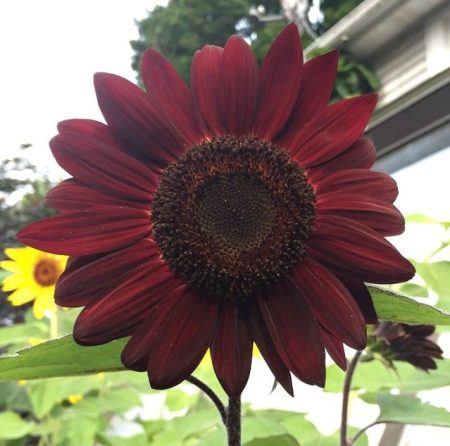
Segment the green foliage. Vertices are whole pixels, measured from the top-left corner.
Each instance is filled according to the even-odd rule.
[[[450,360],[446,359],[438,362],[438,369],[429,373],[423,371],[415,368],[409,363],[394,361],[395,370],[386,368],[380,361],[361,362],[358,366],[352,381],[352,389],[357,390],[371,392],[378,392],[393,389],[398,389],[404,392],[415,392],[448,386],[450,385]],[[327,369],[327,376],[325,390],[331,392],[341,392],[344,377],[344,373],[337,365],[330,365]]]
[[[135,70],[137,70],[141,54],[146,48],[151,47],[156,49],[165,55],[170,60],[185,79],[189,78],[191,59],[195,51],[207,44],[223,46],[228,36],[236,32],[235,24],[247,14],[249,5],[247,0],[219,0],[212,2],[208,0],[171,0],[167,7],[158,7],[146,18],[137,22],[140,40],[132,41],[131,45],[135,52],[132,65]]]
[[[24,350],[20,351],[18,356],[0,358],[0,380],[36,379],[47,377],[70,376],[93,373],[97,373],[101,371],[124,370],[120,360],[120,353],[128,339],[120,339],[101,346],[83,347],[76,344],[71,335],[59,339],[52,340]]]
[[[207,44],[223,46],[230,35],[237,33],[249,40],[260,63],[275,38],[288,22],[283,17],[279,0],[221,0],[213,2],[206,0],[171,0],[167,7],[157,7],[144,19],[136,22],[140,39],[130,42],[135,54],[131,63],[139,78],[139,61],[144,51],[149,47],[157,49],[169,59],[185,80],[189,79],[191,59],[195,51]],[[379,87],[379,81],[371,69],[348,53],[341,53],[336,84],[332,99],[336,100],[374,91]],[[324,0],[322,7],[324,14],[324,22],[314,25],[323,33],[354,8],[361,0],[332,1]],[[250,6],[263,5],[267,15],[279,14],[280,19],[262,23],[249,14]],[[312,42],[311,36],[303,32],[302,40],[305,48]],[[317,54],[325,53],[326,49],[320,49]]]
[[[368,286],[368,288],[374,303],[376,311],[380,319],[405,323],[412,324],[450,325],[450,314],[432,306],[420,303],[408,297],[389,290],[374,286]]]
[[[6,411],[0,414],[0,439],[17,439],[25,436],[32,430],[33,424],[24,420],[18,415],[14,412],[10,411]]]
[[[324,20],[319,26],[319,31],[324,32],[336,24],[339,20],[345,16],[350,12],[364,0],[321,0],[321,9],[324,16]]]
[[[443,408],[439,408],[423,402],[419,399],[408,395],[400,395],[380,394],[377,398],[377,402],[380,408],[380,413],[377,422],[382,423],[393,423],[427,425],[450,427],[450,413]]]

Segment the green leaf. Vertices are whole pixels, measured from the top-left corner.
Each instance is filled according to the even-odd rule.
[[[416,214],[411,214],[406,216],[405,219],[408,223],[433,224],[436,224],[440,222],[431,217],[424,214],[420,214],[418,213]]]
[[[413,324],[450,325],[450,314],[432,306],[418,302],[413,299],[395,292],[383,288],[372,286],[368,286],[368,288],[374,303],[376,311],[380,319]]]
[[[100,388],[101,382],[94,377],[65,377],[60,378],[37,380],[29,383],[29,396],[34,410],[34,414],[39,418],[41,418],[49,413],[55,405],[60,403],[71,395],[75,394],[79,394],[83,395],[92,390]]]
[[[190,395],[184,392],[179,389],[170,389],[167,393],[165,404],[168,409],[173,412],[178,411],[190,406],[198,397],[198,394]]]
[[[31,409],[31,405],[25,386],[19,384],[14,382],[4,382],[0,384],[0,407],[6,409],[29,412]]]
[[[219,415],[214,411],[209,409],[190,412],[182,417],[177,417],[167,422],[164,429],[154,435],[154,445],[175,446],[179,446],[183,444],[183,441],[191,437],[199,437],[213,428],[219,421]]]
[[[49,341],[21,351],[15,356],[0,358],[0,380],[13,380],[32,379],[63,376],[72,376],[96,373],[102,371],[108,371],[125,370],[120,361],[120,353],[128,339],[120,339],[101,346],[83,347],[76,344],[71,335],[62,338]]]
[[[405,294],[409,296],[418,297],[428,297],[428,291],[427,287],[413,283],[405,283],[400,286],[400,291]]]
[[[300,446],[296,439],[290,435],[286,434],[280,435],[272,436],[260,439],[256,439],[249,441],[251,442],[244,443],[244,446]]]
[[[24,420],[18,415],[14,412],[10,411],[7,411],[0,413],[0,440],[13,439],[17,439],[23,437],[29,433],[33,427],[33,423],[28,422]]]
[[[406,215],[405,219],[408,223],[429,224],[440,224],[446,229],[450,227],[450,221],[440,221],[433,218],[424,214],[412,214],[407,216]]]
[[[2,347],[11,344],[17,344],[26,342],[33,337],[38,338],[45,337],[48,332],[48,327],[46,323],[38,321],[35,321],[30,323],[22,323],[0,328],[0,347]]]
[[[450,262],[446,261],[440,261],[438,262],[428,263],[414,262],[417,272],[427,284],[439,297],[438,304],[446,308],[450,308]]]
[[[257,416],[253,417],[244,417],[243,424],[243,435],[242,442],[244,445],[248,443],[253,440],[259,439],[271,436],[276,436],[288,434],[287,430],[279,423],[269,418]]]
[[[394,362],[397,372],[386,368],[380,361],[375,361],[359,363],[354,375],[352,382],[352,390],[363,389],[370,392],[376,392],[385,389],[397,388],[404,392],[414,392],[442,387],[450,385],[450,359],[437,361],[438,369],[428,373],[418,369],[407,363],[396,361]],[[344,378],[344,373],[337,365],[332,365],[327,368],[326,383],[325,390],[332,392],[341,392]]]
[[[405,424],[430,425],[435,426],[450,427],[450,412],[443,408],[439,408],[423,402],[419,399],[411,396],[401,395],[382,394],[378,396],[377,401],[380,408],[380,414],[377,420],[379,423],[393,422]]]

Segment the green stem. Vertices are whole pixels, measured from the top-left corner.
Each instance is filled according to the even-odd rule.
[[[223,422],[226,426],[227,415],[225,407],[220,399],[212,389],[203,382],[197,378],[191,375],[187,380],[187,381],[196,386],[206,394],[217,408],[219,412]]]
[[[55,339],[59,337],[59,310],[57,306],[55,310],[51,315],[50,318],[50,335],[51,339]]]
[[[353,376],[355,370],[362,353],[361,351],[358,351],[353,358],[350,363],[347,370],[345,377],[343,390],[342,409],[341,417],[340,440],[340,446],[349,446],[347,439],[347,432],[348,410],[349,397],[351,389],[351,383]]]

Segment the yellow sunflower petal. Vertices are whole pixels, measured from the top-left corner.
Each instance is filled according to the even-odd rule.
[[[27,281],[26,280],[22,274],[14,274],[7,277],[3,280],[3,285],[2,290],[7,292],[15,290],[23,287],[27,285]]]
[[[25,304],[33,300],[35,296],[31,288],[25,287],[26,288],[22,288],[18,289],[12,293],[8,296],[8,301],[14,306],[20,306]]]
[[[20,264],[24,264],[24,265],[28,264],[33,263],[39,254],[40,251],[34,249],[30,247],[22,247],[18,248],[6,248],[4,251],[7,256],[14,261]]]
[[[52,292],[48,292],[48,290],[42,290],[36,298],[33,307],[33,313],[36,319],[42,319],[44,316],[46,311],[50,311],[52,312],[56,311],[56,305],[54,301],[53,294]]]
[[[21,268],[19,264],[15,262],[10,260],[5,260],[7,261],[1,261],[0,264],[0,268],[1,268],[7,271],[15,273],[21,272],[22,269]]]

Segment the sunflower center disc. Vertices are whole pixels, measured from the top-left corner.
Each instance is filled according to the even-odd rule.
[[[58,276],[58,270],[53,262],[45,260],[40,260],[36,265],[33,272],[35,280],[38,284],[44,287],[53,285],[56,283]]]
[[[225,136],[193,146],[176,162],[167,167],[162,176],[159,189],[154,199],[152,213],[154,236],[164,258],[173,271],[194,286],[216,296],[225,297],[247,298],[258,292],[262,292],[285,276],[304,253],[304,243],[310,233],[315,211],[314,193],[301,168],[290,159],[289,155],[272,144],[250,137],[239,137]]]

